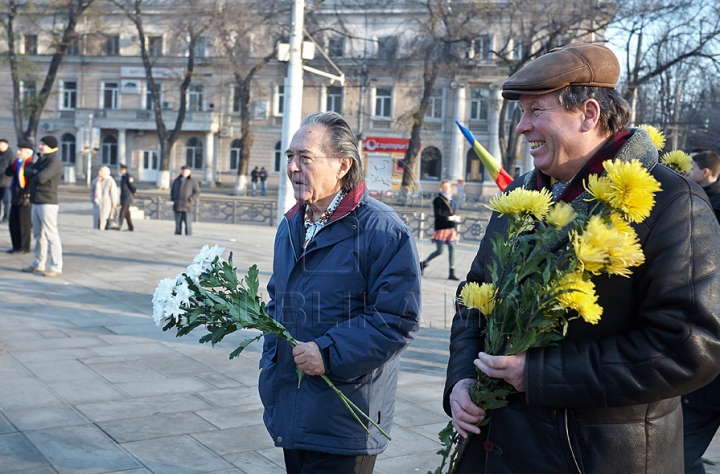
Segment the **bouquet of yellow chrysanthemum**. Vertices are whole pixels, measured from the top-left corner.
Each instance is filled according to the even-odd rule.
[[[692,159],[690,155],[680,150],[674,150],[663,154],[660,158],[660,162],[670,168],[682,175],[689,173],[692,168]],[[665,134],[652,125],[643,124],[638,126],[646,131],[651,140],[651,141],[658,152],[662,151],[666,143]]]
[[[472,282],[465,285],[460,292],[459,303],[482,313],[486,323],[481,331],[485,338],[484,352],[493,355],[514,355],[532,348],[552,345],[565,337],[570,319],[581,318],[591,324],[598,324],[604,310],[599,304],[591,276],[603,273],[620,276],[629,276],[632,268],[644,263],[644,255],[637,235],[629,223],[638,223],[648,217],[655,201],[653,194],[660,190],[660,185],[638,161],[625,162],[616,160],[604,162],[605,173],[601,176],[591,174],[585,186],[595,203],[587,214],[578,212],[565,202],[552,203],[552,196],[547,190],[535,191],[519,188],[490,200],[488,207],[509,219],[508,235],[487,236],[491,241],[496,258],[489,266],[492,281],[479,284]],[[492,378],[477,370],[477,379],[470,391],[471,399],[487,413],[480,425],[489,423],[493,410],[507,406],[506,397],[517,391],[502,379]],[[450,424],[438,434],[444,448],[437,453],[443,456],[442,464],[434,473],[442,473],[447,462],[449,474],[454,471],[467,443]]]

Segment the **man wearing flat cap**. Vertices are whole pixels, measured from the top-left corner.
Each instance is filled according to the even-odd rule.
[[[566,337],[554,346],[530,349],[514,356],[491,356],[483,352],[483,315],[460,304],[453,321],[444,406],[459,434],[471,439],[459,466],[458,473],[584,473],[603,474],[632,473],[675,474],[683,472],[682,416],[679,396],[711,381],[720,372],[720,305],[720,227],[701,188],[658,162],[658,153],[644,130],[627,127],[631,109],[615,89],[619,74],[619,63],[611,51],[603,45],[576,43],[554,50],[529,63],[503,84],[503,98],[518,101],[522,116],[515,130],[526,137],[535,169],[516,179],[506,191],[523,187],[531,190],[552,189],[554,201],[564,201],[574,208],[588,210],[587,176],[604,173],[602,163],[607,160],[638,160],[660,184],[650,216],[640,224],[632,224],[645,254],[645,262],[628,277],[602,275],[592,278],[604,314],[595,326],[578,317],[570,321]],[[488,425],[476,426],[487,415],[470,400],[469,388],[476,378],[476,368],[489,376],[504,379],[519,392],[508,397],[508,406],[493,411]],[[491,282],[490,263],[496,258],[490,241],[507,233],[508,218],[493,213],[466,282]],[[554,248],[565,247],[567,240]]]
[[[58,187],[62,174],[62,165],[57,156],[58,141],[54,136],[45,136],[40,140],[39,149],[39,160],[33,162],[25,172],[25,176],[30,192],[31,210],[33,235],[35,242],[35,258],[30,266],[22,269],[23,272],[34,273],[40,273],[47,277],[56,277],[62,275],[62,246],[57,226],[58,208]]]

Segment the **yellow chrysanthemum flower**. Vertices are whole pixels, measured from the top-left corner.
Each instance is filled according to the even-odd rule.
[[[676,150],[663,154],[660,160],[665,165],[681,174],[689,173],[692,169],[692,159],[690,155],[680,150]]]
[[[637,235],[634,230],[629,233],[621,232],[614,232],[618,235],[611,242],[612,246],[608,248],[608,263],[606,269],[607,273],[622,276],[629,277],[632,273],[630,268],[636,267],[644,263],[645,259],[644,254]]]
[[[597,324],[601,317],[603,309],[597,302],[598,297],[595,291],[595,287],[592,281],[584,279],[582,273],[568,273],[558,283],[556,290],[558,292],[557,299],[558,303],[562,308],[575,310],[587,322],[591,324]]]
[[[604,161],[603,165],[612,184],[613,189],[607,201],[609,205],[623,213],[630,222],[641,222],[650,214],[655,202],[654,193],[661,190],[659,182],[651,176],[638,160],[627,162],[618,160]]]
[[[600,216],[591,216],[581,235],[573,231],[571,238],[575,254],[583,270],[595,274],[599,274],[604,268],[608,259],[608,253],[607,242],[612,237],[612,233]]]
[[[541,191],[528,190],[523,188],[518,188],[508,193],[499,195],[495,197],[488,203],[487,207],[504,215],[532,215],[538,219],[542,219],[548,212],[552,199],[551,193],[545,189]]]
[[[469,308],[477,309],[485,315],[489,315],[495,307],[495,294],[496,293],[494,285],[490,283],[483,283],[480,285],[474,282],[470,282],[463,287],[460,293],[459,302]]]
[[[576,217],[576,213],[572,207],[568,204],[563,202],[558,202],[551,207],[545,219],[548,224],[557,228],[562,229],[573,221]]]
[[[654,146],[658,151],[662,150],[665,146],[666,140],[663,132],[651,125],[643,124],[638,126],[646,131],[650,138],[650,139]]]
[[[607,177],[603,177],[596,175],[590,175],[587,184],[586,189],[596,200],[609,203],[612,198],[614,192],[614,188],[611,180]]]
[[[614,228],[620,232],[632,234],[636,234],[634,230],[630,225],[619,213],[615,212],[611,212],[610,217],[611,222]]]

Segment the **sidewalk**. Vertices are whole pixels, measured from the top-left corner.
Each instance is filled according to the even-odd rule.
[[[18,272],[33,260],[27,255],[5,255],[10,242],[6,226],[0,226],[0,371],[0,474],[98,474],[103,473],[154,474],[271,474],[284,472],[281,450],[274,447],[262,423],[262,408],[257,393],[257,367],[261,346],[254,343],[239,357],[229,362],[228,355],[244,336],[232,337],[215,347],[197,344],[198,334],[177,338],[155,326],[151,317],[151,298],[158,281],[183,271],[203,244],[218,244],[233,252],[236,266],[241,270],[257,262],[263,289],[270,277],[274,230],[268,227],[202,223],[194,224],[194,236],[174,236],[172,221],[144,220],[136,223],[135,233],[91,230],[91,207],[84,195],[62,195],[59,224],[64,250],[64,272],[58,279]],[[376,474],[426,473],[438,466],[436,433],[448,422],[441,406],[452,306],[456,283],[447,280],[447,253],[428,266],[423,279],[423,326],[416,341],[402,354],[393,438],[387,451],[378,458]],[[458,244],[455,267],[464,276],[477,250],[475,244]],[[705,456],[720,462],[720,437]],[[435,247],[428,241],[417,243],[421,257],[427,256]],[[717,467],[707,467],[707,473],[720,472]]]
[[[78,473],[183,474],[197,473],[258,474],[283,473],[282,451],[274,447],[262,424],[262,410],[256,388],[260,345],[251,345],[240,357],[229,362],[228,354],[243,338],[241,334],[214,347],[197,343],[198,334],[177,338],[155,326],[151,317],[151,297],[159,280],[182,272],[203,244],[217,244],[232,252],[239,269],[258,263],[262,288],[270,277],[274,230],[266,227],[197,223],[192,237],[173,235],[174,222],[145,220],[135,223],[135,233],[91,230],[91,207],[84,196],[64,196],[59,222],[64,252],[63,276],[53,279],[18,271],[32,261],[31,256],[0,253],[0,429],[0,473]],[[451,301],[457,284],[446,280],[447,258],[444,254],[424,277],[424,326],[414,344],[403,354],[392,443],[379,458],[375,473],[384,474],[427,472],[438,464],[436,433],[448,422],[440,407],[449,331],[441,328],[452,319]],[[457,256],[459,273],[465,274],[474,255],[475,247],[468,244]],[[0,228],[0,251],[10,247],[9,234],[4,226]],[[427,255],[431,249],[420,243],[420,254]]]

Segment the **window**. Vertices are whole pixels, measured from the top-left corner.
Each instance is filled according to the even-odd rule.
[[[275,143],[274,152],[274,171],[276,172],[280,172],[281,170],[281,161],[283,157],[281,140]]]
[[[118,109],[118,100],[119,82],[103,82],[103,101],[102,108],[107,109]]]
[[[395,36],[386,36],[378,39],[377,50],[377,58],[383,60],[392,60],[396,58],[398,42],[398,38]]]
[[[200,170],[203,166],[203,146],[202,142],[199,138],[195,137],[190,137],[186,142],[186,165],[193,169]]]
[[[61,155],[61,159],[62,163],[67,164],[74,164],[76,161],[76,141],[75,136],[69,133],[66,133],[61,136],[60,149]]]
[[[71,56],[75,56],[79,55],[80,51],[79,45],[79,41],[77,37],[76,37],[71,40],[67,46],[65,53],[66,55]]]
[[[442,155],[439,149],[431,146],[423,149],[421,155],[420,178],[424,180],[440,180],[442,164]]]
[[[465,181],[468,182],[484,182],[484,177],[485,169],[478,157],[473,148],[471,148],[467,151],[466,158],[466,167],[465,174],[466,172]]]
[[[343,97],[343,88],[339,87],[327,87],[326,92],[326,111],[332,111],[342,115]]]
[[[117,139],[111,135],[107,135],[102,138],[101,145],[101,164],[106,165],[117,165],[118,150]]]
[[[489,101],[489,89],[486,87],[470,87],[470,120],[483,121],[488,121]]]
[[[476,45],[476,49],[479,57],[483,59],[493,59],[493,39],[492,35],[482,35],[477,37],[475,41]]]
[[[145,110],[154,110],[154,104],[150,87],[148,83],[146,83],[145,106]],[[162,108],[162,84],[156,82],[155,85],[157,89],[158,96],[158,100]]]
[[[188,111],[203,111],[204,91],[204,85],[200,84],[191,84],[188,90]]]
[[[105,36],[104,51],[105,56],[119,56],[119,36]]]
[[[522,58],[523,54],[523,45],[521,40],[517,39],[513,41],[513,47],[511,55],[511,59],[513,59],[518,60]]]
[[[428,107],[426,110],[425,117],[428,119],[442,119],[443,113],[443,93],[442,89],[434,89],[431,93],[430,102]]]
[[[240,156],[241,150],[241,141],[238,139],[236,139],[231,142],[230,146],[229,169],[231,171],[237,171],[239,167]]]
[[[345,37],[339,36],[335,37],[330,37],[328,40],[328,56],[336,58],[343,58],[345,49]]]
[[[392,88],[376,88],[375,91],[375,105],[374,116],[381,118],[391,118],[392,114]]]
[[[77,105],[77,81],[62,81],[62,109],[69,110],[74,110]]]
[[[37,35],[24,35],[23,40],[24,54],[31,55],[37,55],[37,45],[38,39]]]
[[[274,111],[273,111],[275,116],[283,116],[284,111],[285,91],[284,85],[277,85],[275,90]]]
[[[194,49],[194,57],[198,58],[202,58],[206,56],[207,42],[205,37],[198,37],[196,41]]]
[[[147,151],[143,151],[143,170],[157,170],[159,167],[159,155],[158,151],[152,150]]]
[[[153,57],[159,57],[163,55],[163,40],[162,36],[151,36],[147,38],[147,50],[148,56]]]

